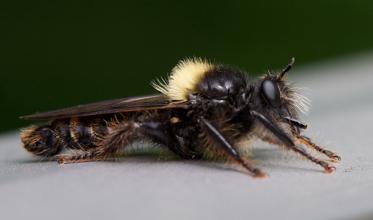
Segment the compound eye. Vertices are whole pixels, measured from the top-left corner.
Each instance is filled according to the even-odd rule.
[[[280,94],[280,92],[277,83],[271,80],[264,80],[261,87],[262,88],[262,92],[266,100],[274,107],[278,107],[281,105]]]

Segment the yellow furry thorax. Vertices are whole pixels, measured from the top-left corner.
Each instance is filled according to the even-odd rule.
[[[193,93],[196,89],[197,84],[200,82],[204,75],[212,69],[215,66],[206,60],[199,58],[189,58],[180,61],[172,70],[167,80],[161,79],[156,81],[151,84],[157,90],[168,97],[171,100],[186,101],[188,98],[188,94]]]
[[[195,93],[197,89],[198,84],[202,81],[206,74],[212,71],[216,67],[205,59],[197,58],[188,58],[179,61],[177,65],[173,68],[167,79],[159,79],[151,84],[158,91],[165,95],[169,100],[174,101],[188,101],[189,95]],[[303,113],[307,112],[310,104],[309,100],[300,93],[294,86],[284,82],[284,86],[288,92],[282,91],[281,97],[291,103],[290,108],[294,108],[294,111]],[[269,75],[265,75],[262,79],[269,77]]]

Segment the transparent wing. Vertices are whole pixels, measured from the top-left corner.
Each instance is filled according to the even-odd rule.
[[[157,109],[185,108],[187,108],[187,103],[184,101],[170,101],[168,98],[161,94],[155,94],[157,95],[152,95],[135,97],[131,97],[119,99],[109,100],[88,104],[75,106],[75,107],[66,108],[47,112],[37,113],[30,115],[20,117],[21,119],[32,120],[42,120],[59,119],[75,117],[81,117],[88,116],[101,115],[124,112],[143,111]]]

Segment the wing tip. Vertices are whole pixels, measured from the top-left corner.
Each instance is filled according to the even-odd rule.
[[[17,117],[22,120],[36,120],[47,119],[45,118],[41,115],[39,114],[41,113],[34,113],[36,114],[24,115]]]
[[[34,115],[22,115],[24,116],[19,116],[18,119],[23,120],[30,120],[34,119]]]
[[[21,115],[23,116],[19,116],[18,119],[24,120],[28,120],[31,115]]]

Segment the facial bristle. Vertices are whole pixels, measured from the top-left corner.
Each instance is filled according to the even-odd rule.
[[[311,103],[310,99],[303,95],[301,92],[302,89],[296,87],[290,86],[292,87],[289,87],[291,91],[290,95],[287,97],[285,98],[292,103],[292,106],[296,109],[293,109],[297,111],[305,114],[306,113],[309,111],[311,104]]]
[[[161,78],[151,84],[155,89],[164,94],[171,100],[187,100],[188,94],[194,91],[196,86],[200,81],[204,75],[206,73],[214,67],[207,61],[200,58],[188,58],[190,59],[181,60],[173,69],[168,79],[166,80]]]

